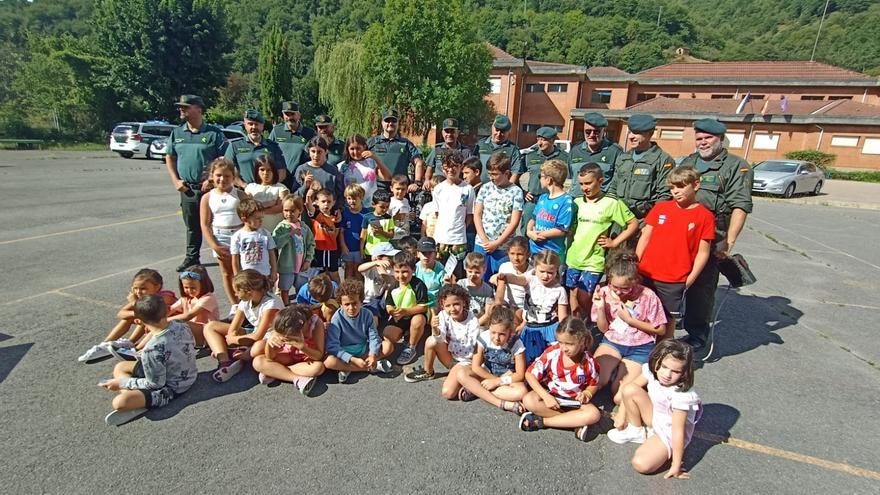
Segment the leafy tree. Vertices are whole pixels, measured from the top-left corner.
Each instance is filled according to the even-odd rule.
[[[365,48],[358,40],[350,39],[331,45],[323,45],[318,48],[315,55],[315,70],[319,91],[319,101],[328,108],[333,117],[335,126],[339,135],[369,134],[378,98],[372,94],[368,81],[368,71],[365,61]]]
[[[264,113],[274,120],[280,113],[280,102],[291,98],[293,88],[292,65],[289,45],[280,28],[276,25],[264,40],[261,46],[257,74],[260,92],[260,106]]]

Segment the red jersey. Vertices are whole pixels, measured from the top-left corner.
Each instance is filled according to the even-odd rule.
[[[547,389],[552,395],[564,398],[575,399],[578,393],[593,385],[598,385],[599,366],[588,352],[584,352],[584,359],[579,362],[575,362],[573,366],[565,367],[563,360],[563,352],[558,343],[554,343],[545,349],[541,356],[536,359],[530,366],[527,371],[537,378]]]
[[[669,283],[685,283],[692,269],[701,240],[712,241],[715,236],[715,216],[706,208],[699,204],[692,208],[686,209],[680,208],[674,200],[667,200],[656,204],[650,211],[645,219],[646,224],[652,226],[651,236],[639,263],[639,271],[644,275],[654,280]]]

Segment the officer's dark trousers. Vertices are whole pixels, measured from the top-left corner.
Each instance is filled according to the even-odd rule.
[[[200,260],[200,251],[202,243],[202,234],[200,222],[200,201],[203,195],[201,191],[196,191],[191,189],[180,193],[181,201],[182,218],[186,228],[186,238],[187,246],[185,258],[186,262],[196,262]]]
[[[717,259],[714,255],[710,255],[708,262],[698,277],[685,294],[685,314],[683,323],[686,330],[691,337],[705,343],[709,334],[710,322],[714,315],[715,291],[719,281],[719,273]]]

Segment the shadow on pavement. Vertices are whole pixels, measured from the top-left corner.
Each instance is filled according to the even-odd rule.
[[[730,437],[730,429],[737,423],[741,413],[736,409],[728,405],[712,403],[713,404],[703,404],[703,411],[702,416],[697,424],[695,432],[690,444],[686,448],[684,459],[685,465],[690,469],[701,461],[707,452],[713,447],[721,443]]]
[[[171,401],[166,407],[150,410],[145,416],[151,420],[162,420],[171,418],[190,405],[220,397],[246,391],[259,384],[257,374],[251,371],[248,367],[225,383],[221,384],[214,381],[211,375],[215,370],[206,371],[199,373],[197,380],[187,392]]]
[[[0,342],[13,338],[12,336],[2,333],[0,333]]]
[[[33,343],[27,343],[6,347],[0,348],[0,383],[2,383],[16,366],[33,345]]]

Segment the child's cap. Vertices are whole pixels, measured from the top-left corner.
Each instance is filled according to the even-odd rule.
[[[422,252],[436,252],[437,248],[436,242],[433,238],[429,237],[424,237],[419,240],[417,247],[417,251]]]
[[[380,242],[374,246],[371,250],[371,256],[393,256],[399,252],[399,250],[394,248],[392,244],[388,242]]]

